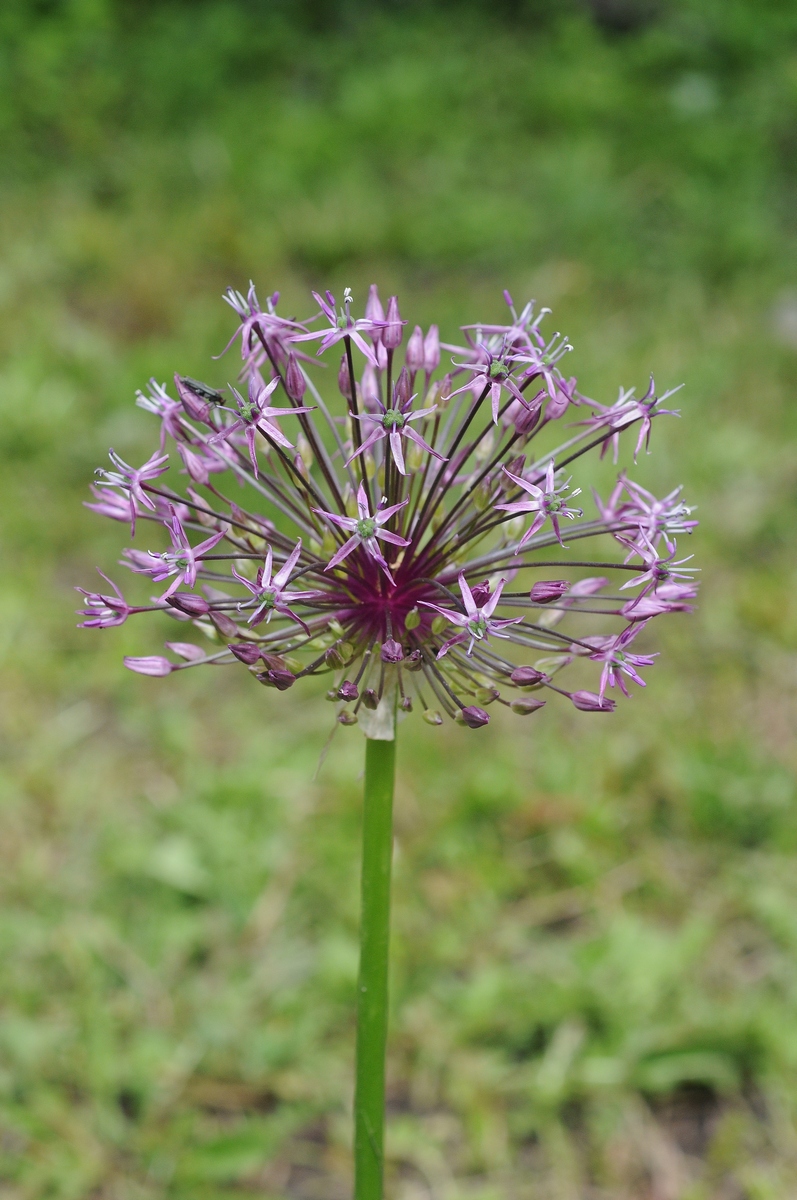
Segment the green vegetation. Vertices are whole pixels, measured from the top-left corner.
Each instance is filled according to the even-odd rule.
[[[7,1200],[206,1200],[349,1195],[362,737],[341,729],[315,779],[331,711],[310,688],[274,696],[234,672],[151,681],[122,672],[122,654],[157,652],[171,625],[77,632],[72,587],[113,566],[126,534],[80,508],[109,443],[131,462],[154,446],[154,424],[131,404],[136,387],[177,370],[224,383],[234,364],[208,364],[233,329],[217,296],[227,284],[282,288],[289,309],[306,316],[309,285],[398,288],[406,316],[445,315],[449,337],[460,321],[500,311],[502,286],[548,304],[576,347],[571,364],[587,393],[613,400],[617,386],[684,383],[681,420],[662,419],[635,476],[655,490],[683,481],[703,523],[692,544],[705,576],[699,614],[671,621],[648,687],[610,719],[548,709],[528,722],[507,718],[478,733],[408,721],[399,732],[387,1181],[395,1200],[622,1200],[786,1200],[797,1192],[797,616],[794,561],[797,345],[797,13],[790,0],[674,0],[660,5],[551,3],[373,6],[12,0],[0,6],[1,264],[2,715],[0,925],[0,1198]]]

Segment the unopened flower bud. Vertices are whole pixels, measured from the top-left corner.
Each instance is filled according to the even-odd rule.
[[[443,378],[437,391],[435,404],[440,411],[444,411],[448,408],[453,387],[452,380],[449,372]]]
[[[339,699],[345,702],[353,701],[357,699],[359,694],[356,684],[352,681],[346,680],[341,684],[337,694]]]
[[[476,690],[475,695],[476,700],[482,705],[487,705],[493,702],[500,697],[500,692],[495,687],[481,687]]]
[[[435,616],[432,621],[432,633],[438,635],[444,632],[448,625],[447,619],[441,615]]]
[[[377,692],[373,689],[369,688],[364,691],[362,695],[362,704],[368,709],[372,711],[376,710],[379,702]]]
[[[123,661],[126,668],[136,673],[156,677],[163,677],[170,674],[175,666],[162,656],[153,656],[137,657],[125,656]]]
[[[411,395],[411,390],[410,377],[407,368],[403,367],[394,386],[393,401],[395,407],[400,407],[407,404]]]
[[[330,702],[338,702],[338,691],[335,687],[326,691],[325,695],[325,699]]]
[[[416,604],[406,615],[404,623],[406,630],[410,631],[419,627],[422,619],[419,609]]]
[[[181,612],[193,617],[200,617],[207,614],[210,609],[210,605],[203,597],[190,593],[177,591],[167,598],[167,603],[174,608]]]
[[[178,396],[188,416],[204,423],[209,423],[209,418],[212,406],[207,397],[197,393],[190,385],[189,381],[175,374],[174,379]]]
[[[286,691],[294,684],[295,678],[293,674],[286,670],[270,669],[267,671],[259,674],[255,677],[266,686],[270,686],[275,688],[280,691]]]
[[[358,720],[357,715],[349,711],[345,710],[338,714],[337,721],[344,726],[352,726],[356,724]]]
[[[424,361],[423,366],[425,371],[429,374],[433,373],[439,365],[440,361],[440,345],[438,325],[431,325],[423,343],[424,355]]]
[[[411,697],[407,696],[404,696],[401,701],[400,706],[401,710],[405,712],[412,712],[413,706]]]
[[[481,708],[474,706],[466,706],[461,709],[456,718],[459,723],[463,724],[472,729],[480,728],[489,724],[489,715]]]
[[[489,580],[485,579],[482,583],[477,584],[471,589],[474,602],[478,607],[482,607],[490,597],[491,591]]]
[[[338,645],[332,645],[324,652],[324,660],[327,666],[334,670],[339,669],[344,665],[344,658]]]
[[[403,325],[396,296],[391,296],[388,303],[386,318],[386,324],[383,330],[382,339],[383,344],[387,350],[394,350],[400,346],[403,335]]]
[[[536,582],[530,590],[530,598],[532,602],[540,604],[546,604],[558,599],[568,591],[570,585],[568,581],[558,580],[549,580]]]
[[[473,504],[477,511],[482,512],[486,510],[489,504],[493,488],[492,480],[488,477],[481,481],[472,494]]]
[[[507,411],[506,415],[513,422],[515,430],[520,436],[525,436],[531,433],[539,422],[542,410],[541,398],[543,393],[538,397],[529,402],[523,402],[516,399]]]
[[[347,357],[344,353],[341,359],[338,375],[338,385],[341,395],[349,401],[351,397],[351,383],[348,366]]]
[[[408,370],[414,374],[418,371],[424,369],[424,344],[423,333],[421,327],[416,325],[408,341],[406,353],[406,366]]]
[[[380,655],[382,662],[389,663],[397,663],[402,661],[404,657],[402,645],[394,639],[389,638],[382,644]]]
[[[522,666],[515,669],[511,674],[510,679],[513,684],[519,687],[529,687],[541,684],[548,681],[548,677],[545,673],[530,666]]]
[[[177,449],[184,463],[188,475],[195,482],[206,486],[210,478],[207,464],[202,457],[192,450],[180,443],[178,443]]]
[[[575,707],[581,711],[590,712],[613,712],[616,706],[615,701],[608,697],[604,697],[602,701],[598,694],[587,691],[578,691],[570,694],[570,698]]]
[[[383,322],[385,318],[384,310],[379,297],[378,288],[376,284],[372,284],[369,289],[369,293],[365,308],[365,316],[367,320],[375,322]],[[376,343],[381,341],[382,331],[380,328],[376,328],[371,333],[372,340]]]
[[[311,468],[314,460],[314,455],[310,443],[303,433],[299,433],[297,440],[297,445],[298,455],[307,471]]]
[[[376,372],[371,363],[367,361],[361,380],[360,391],[364,408],[368,412],[376,414],[379,410],[379,390]]]
[[[294,353],[290,351],[285,374],[285,386],[287,393],[291,400],[298,402],[302,400],[306,390],[306,381],[302,370],[299,365]]]
[[[238,633],[238,626],[225,612],[211,610],[209,614],[210,619],[221,634],[226,637],[231,637]]]
[[[439,711],[435,710],[426,709],[423,714],[423,720],[427,723],[433,726],[439,726],[443,724],[443,717]]]
[[[546,417],[549,421],[558,419],[564,415],[570,405],[571,399],[567,392],[559,386],[555,390],[555,396],[549,400],[546,409]]]
[[[415,473],[421,468],[426,460],[426,454],[422,447],[413,441],[409,441],[408,445],[405,449],[405,464],[410,473]]]
[[[518,715],[530,715],[546,705],[546,701],[536,699],[529,697],[514,699],[510,705],[512,712]]]
[[[286,663],[282,656],[270,653],[266,649],[261,649],[261,656],[269,669],[283,671],[287,670]]]
[[[253,665],[260,660],[260,648],[255,644],[248,641],[243,643],[230,643],[227,648],[242,662],[249,666]]]
[[[417,672],[421,670],[423,666],[423,658],[420,650],[415,649],[405,659],[403,663],[404,668],[411,672]]]

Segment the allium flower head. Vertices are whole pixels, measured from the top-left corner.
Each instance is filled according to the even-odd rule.
[[[640,401],[628,390],[608,406],[585,397],[558,366],[571,344],[540,331],[546,312],[531,302],[518,311],[507,292],[508,320],[467,324],[460,344],[441,343],[438,328],[414,325],[402,352],[404,324],[395,296],[383,308],[375,284],[359,317],[349,288],[339,306],[332,293],[313,293],[320,310],[309,322],[279,316],[276,291],[262,307],[253,288],[224,296],[240,322],[229,344],[241,338],[241,380],[226,390],[176,374],[176,397],[154,380],[136,402],[159,421],[160,448],[139,468],[111,452],[112,469],[100,471],[89,508],[112,519],[161,527],[161,547],[124,549],[122,564],[166,588],[161,595],[132,604],[110,579],[107,592],[83,591],[82,625],[109,629],[142,612],[159,611],[182,623],[180,640],[166,642],[167,654],[126,658],[129,669],[155,678],[208,663],[236,665],[264,685],[283,691],[305,676],[331,675],[328,697],[338,706],[339,723],[370,729],[386,710],[410,713],[417,705],[432,726],[449,716],[473,730],[488,724],[491,704],[525,717],[543,708],[546,694],[560,694],[582,712],[611,712],[615,705],[606,690],[638,683],[656,655],[646,651],[653,617],[690,609],[697,590],[687,558],[676,558],[676,540],[697,525],[677,488],[660,499],[622,471],[605,504],[596,494],[595,514],[574,506],[569,467],[589,451],[619,450],[621,434],[629,430],[633,455],[650,439],[652,423],[665,409],[652,384]],[[337,381],[344,402],[322,393],[313,377],[316,359],[301,348],[315,340],[336,358],[325,378]],[[563,669],[595,675],[593,688],[558,686]],[[591,414],[575,425],[564,422],[576,406]],[[198,641],[185,640],[193,623]],[[173,482],[161,479],[173,464]]]

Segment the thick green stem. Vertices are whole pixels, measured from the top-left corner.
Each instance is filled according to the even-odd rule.
[[[395,741],[366,740],[361,898],[360,966],[358,979],[355,1107],[355,1200],[383,1200],[383,1143],[385,1096],[385,1059],[388,1005],[388,965],[392,842],[392,811],[395,769]]]

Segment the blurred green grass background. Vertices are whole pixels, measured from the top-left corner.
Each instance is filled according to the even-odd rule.
[[[2,714],[0,926],[0,1199],[5,1200],[215,1200],[236,1196],[336,1200],[349,1192],[361,737],[343,730],[314,779],[332,715],[310,688],[275,697],[234,672],[151,681],[123,673],[121,655],[157,651],[169,625],[77,632],[72,588],[114,564],[125,533],[80,507],[109,443],[131,462],[154,446],[154,425],[131,404],[136,387],[179,371],[224,382],[234,365],[209,362],[233,329],[218,295],[227,285],[282,289],[289,311],[306,312],[309,286],[398,289],[405,315],[452,335],[458,323],[500,313],[502,287],[548,304],[576,347],[571,364],[587,394],[611,401],[618,386],[683,383],[681,420],[660,421],[635,476],[657,491],[683,482],[703,521],[692,543],[704,576],[699,613],[669,622],[650,684],[609,721],[548,709],[532,723],[499,720],[479,734],[406,723],[399,748],[388,1174],[392,1200],[787,1200],[797,1194],[797,606],[795,599],[797,304],[797,10],[792,0],[593,0],[369,5],[208,0],[6,0],[0,8],[0,408]]]

